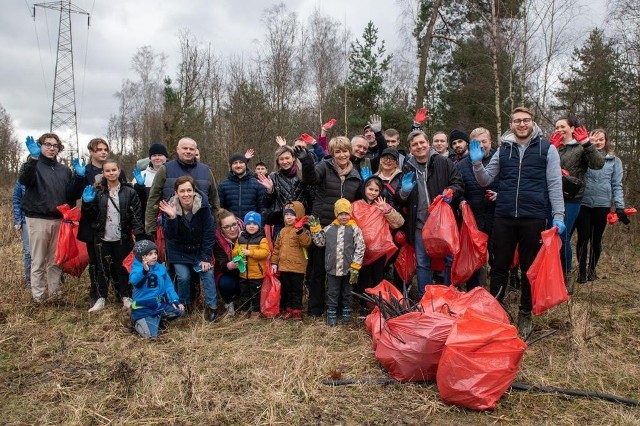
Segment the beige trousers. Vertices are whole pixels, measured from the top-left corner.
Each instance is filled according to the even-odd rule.
[[[29,242],[31,254],[31,287],[33,299],[38,302],[44,300],[44,294],[48,286],[48,291],[49,297],[60,297],[60,292],[61,268],[54,264],[55,251],[57,246],[58,234],[61,223],[61,219],[51,219],[33,218],[27,217],[26,222],[29,238]]]

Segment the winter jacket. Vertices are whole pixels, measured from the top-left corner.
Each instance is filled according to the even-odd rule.
[[[380,132],[375,132],[376,146],[372,147],[369,147],[365,157],[370,160],[371,168],[371,172],[373,173],[377,172],[379,168],[380,158],[381,153],[388,147],[386,140],[382,131],[378,131]]]
[[[265,261],[269,255],[269,246],[264,232],[261,228],[256,234],[249,234],[245,231],[241,232],[233,250],[233,256],[241,256],[241,249],[247,249],[251,251],[250,255],[245,257],[246,265],[245,273],[240,273],[240,279],[260,279],[264,278],[265,272],[267,265]]]
[[[24,185],[26,190],[21,202],[21,207],[26,217],[49,219],[57,219],[62,218],[62,214],[58,211],[56,207],[64,204],[75,205],[75,201],[71,196],[69,189],[72,173],[70,169],[56,160],[41,155],[38,159],[29,158],[22,166],[19,175],[19,182]]]
[[[573,140],[568,143],[560,145],[558,148],[561,169],[568,171],[570,175],[575,177],[584,183],[586,173],[587,169],[600,170],[604,165],[604,159],[598,152],[594,145],[589,142],[582,145]],[[565,196],[565,200],[578,200],[583,196],[585,185],[583,184],[581,188],[575,196],[571,198]]]
[[[355,201],[361,197],[361,187],[362,179],[355,167],[345,176],[343,182],[339,175],[334,160],[331,156],[326,156],[319,164],[314,164],[313,159],[308,155],[301,159],[302,166],[303,182],[310,186],[315,186],[315,196],[312,209],[313,215],[319,219],[321,225],[325,226],[331,223],[335,219],[334,210],[334,205],[337,200],[341,198],[345,198],[351,202]]]
[[[308,261],[305,249],[311,245],[311,235],[308,229],[304,228],[300,234],[292,223],[293,225],[286,225],[279,233],[275,243],[271,260],[271,264],[278,265],[278,270],[282,272],[292,272],[304,274],[306,271]],[[304,215],[304,208],[301,202],[294,200],[293,205],[297,220],[301,219]]]
[[[198,162],[188,164],[177,159],[166,162],[157,172],[147,198],[147,207],[145,211],[145,230],[147,234],[154,234],[156,230],[158,211],[158,206],[160,201],[170,199],[174,193],[175,180],[180,176],[189,175],[193,177],[196,181],[200,195],[205,197],[205,203],[209,205],[214,216],[219,206],[216,181],[210,168],[203,164]]]
[[[589,207],[611,207],[612,201],[617,209],[623,209],[625,205],[624,198],[622,181],[623,177],[623,167],[620,159],[613,154],[601,150],[600,153],[604,158],[604,168],[597,170],[589,168],[585,175],[584,193],[582,198],[581,205]]]
[[[474,175],[472,163],[468,155],[454,165],[460,173],[464,183],[464,198],[470,206],[476,220],[479,229],[489,234],[491,232],[495,213],[495,201],[490,201],[485,195],[487,190],[498,191],[498,185],[499,179],[495,179],[489,187],[482,187],[477,181]],[[489,155],[482,159],[483,165],[487,165],[491,159],[496,150],[492,149]]]
[[[26,222],[26,218],[23,211],[21,207],[21,201],[26,191],[25,186],[17,180],[14,185],[13,198],[13,209],[14,225],[18,225],[23,226]]]
[[[364,239],[361,231],[354,220],[349,220],[346,225],[340,225],[336,218],[334,222],[320,230],[312,234],[313,241],[316,246],[325,247],[325,269],[327,274],[338,276],[345,276],[349,274],[351,269],[360,270],[362,265],[365,249]]]
[[[263,208],[264,188],[255,177],[252,171],[248,170],[244,176],[239,177],[230,171],[226,180],[222,181],[218,187],[218,194],[220,203],[220,207],[233,212],[235,216],[243,218],[249,211],[253,211],[262,212]]]
[[[144,229],[142,221],[142,212],[139,199],[135,191],[129,184],[121,183],[118,195],[118,208],[120,215],[121,240],[126,241],[130,241],[133,233],[138,239],[144,236]],[[99,241],[104,237],[107,218],[107,211],[114,208],[114,204],[110,201],[108,189],[106,191],[98,190],[94,201],[82,203],[82,216],[90,225],[94,233],[95,241]]]
[[[380,170],[374,175],[379,177],[384,183],[384,187],[381,195],[385,198],[386,202],[388,203],[395,209],[399,207],[395,199],[395,193],[401,182],[402,172],[400,168],[397,168],[392,174],[390,178],[386,178],[380,174]]]
[[[227,263],[233,260],[233,249],[236,244],[232,241],[227,239],[220,228],[216,228],[215,236],[216,238],[216,243],[213,249],[213,254],[215,265],[215,269],[214,269],[217,281],[221,274],[231,275],[238,279],[239,276],[239,272],[237,268],[236,269],[228,270]],[[241,223],[240,219],[236,218],[240,227],[241,227]]]
[[[401,182],[396,188],[395,197],[397,204],[408,207],[405,217],[405,224],[407,231],[407,240],[412,246],[415,238],[415,231],[421,229],[428,216],[428,207],[435,198],[448,188],[454,190],[452,207],[456,206],[464,191],[464,186],[461,175],[455,168],[453,163],[445,157],[431,149],[426,166],[426,175],[420,170],[416,159],[412,156],[405,161],[403,168],[403,174],[411,171],[415,173],[416,184],[409,194],[401,190]],[[424,219],[420,218],[421,213],[425,215]],[[419,213],[419,209],[424,210]]]
[[[311,204],[311,195],[307,186],[297,174],[297,169],[292,168],[288,170],[281,169],[276,172],[271,172],[269,175],[273,183],[273,193],[265,192],[263,217],[266,224],[283,224],[282,210],[284,205],[293,201],[300,201],[306,212],[310,212]]]
[[[129,281],[133,287],[132,308],[131,316],[134,321],[153,315],[158,315],[164,311],[163,304],[179,304],[179,298],[174,289],[174,285],[170,278],[164,265],[156,263],[149,267],[149,271],[145,271],[142,263],[138,259],[134,258],[131,271],[129,275]]]
[[[177,215],[173,220],[165,216],[163,229],[167,245],[167,255],[169,263],[197,264],[201,262],[211,262],[213,247],[215,243],[215,224],[210,207],[202,205],[202,198],[201,194],[196,194],[194,199],[191,219],[186,218],[177,197],[170,198],[169,203],[175,205],[177,210]]]

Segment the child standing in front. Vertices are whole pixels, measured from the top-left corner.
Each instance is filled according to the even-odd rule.
[[[133,246],[134,259],[131,271],[128,278],[133,288],[133,297],[131,314],[135,329],[142,337],[153,338],[157,336],[161,319],[174,319],[184,315],[184,306],[179,303],[179,298],[164,265],[157,262],[158,253],[157,247],[153,242],[146,240],[140,240]]]
[[[271,261],[273,272],[280,271],[281,291],[285,312],[282,316],[283,320],[290,318],[296,321],[302,321],[302,315],[303,283],[308,261],[305,251],[311,244],[311,233],[303,226],[304,206],[299,200],[286,205],[283,212],[285,226],[280,232],[276,240]]]
[[[269,254],[268,243],[264,232],[261,228],[261,218],[260,214],[254,211],[249,211],[244,218],[245,229],[239,236],[233,251],[234,256],[243,256],[245,260],[245,271],[240,273],[239,285],[241,304],[239,308],[240,311],[251,312],[251,318],[258,318],[260,315],[260,291],[265,272],[267,265],[265,261]]]
[[[327,273],[327,324],[332,327],[337,325],[338,305],[342,305],[342,324],[348,324],[351,320],[352,286],[357,283],[359,273],[363,260],[365,249],[365,245],[361,230],[351,217],[352,207],[348,200],[342,198],[335,201],[334,210],[336,218],[332,223],[323,229],[316,218],[311,218],[309,222],[314,244],[320,247],[326,247],[325,256],[325,266]]]

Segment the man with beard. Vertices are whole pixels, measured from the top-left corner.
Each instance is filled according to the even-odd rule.
[[[449,157],[455,164],[468,154],[469,136],[464,132],[457,129],[450,133],[449,137],[449,141],[451,141],[451,146],[455,155],[454,157]]]

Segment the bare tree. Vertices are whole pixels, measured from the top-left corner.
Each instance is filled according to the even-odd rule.
[[[2,105],[0,105],[0,182],[5,184],[13,179],[19,168],[21,151],[21,147],[14,132],[14,129],[11,117]]]

